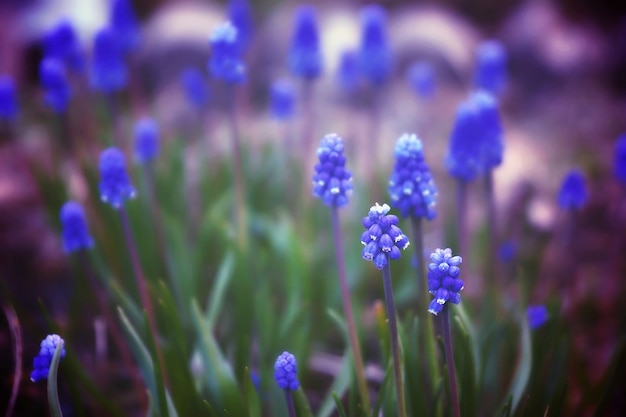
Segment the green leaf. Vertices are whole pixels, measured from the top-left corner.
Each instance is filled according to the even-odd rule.
[[[56,347],[50,364],[47,385],[48,399],[50,412],[53,417],[62,417],[63,415],[60,404],[58,395],[57,378],[59,364],[64,343],[58,343]]]
[[[302,388],[295,391],[291,391],[294,399],[294,404],[296,409],[296,413],[298,417],[314,417],[313,413],[312,413],[310,405],[306,397]]]
[[[233,276],[234,256],[232,252],[228,252],[224,257],[215,278],[214,284],[207,303],[207,309],[204,316],[204,320],[209,329],[213,329],[223,305],[224,296]]]
[[[530,329],[524,314],[519,311],[517,315],[520,328],[519,350],[520,352],[520,358],[513,378],[507,394],[505,398],[511,397],[511,409],[514,413],[522,397],[531,374],[532,364],[532,349]]]
[[[250,369],[246,366],[244,374],[243,385],[244,397],[249,417],[261,417],[261,408],[259,399],[257,391],[255,386],[252,380]]]
[[[347,416],[340,399],[337,395],[337,394],[333,392],[332,395],[332,397],[335,403],[339,416],[340,417],[347,417]]]

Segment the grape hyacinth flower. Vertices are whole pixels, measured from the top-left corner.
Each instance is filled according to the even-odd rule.
[[[614,175],[617,180],[621,185],[626,186],[626,134],[622,134],[617,140],[615,145],[614,156]]]
[[[298,389],[300,385],[297,376],[297,362],[294,355],[285,351],[277,357],[274,367],[274,376],[277,384],[281,389],[286,390],[294,391]]]
[[[361,22],[362,30],[359,54],[359,65],[361,74],[372,84],[376,86],[382,85],[389,78],[391,71],[391,51],[388,42],[386,30],[386,21],[387,17],[383,8],[377,5],[368,5],[363,8],[361,14]]]
[[[143,118],[136,123],[134,131],[134,153],[136,162],[143,164],[148,163],[154,159],[155,159],[159,152],[159,130],[158,126],[154,120],[150,118]]]
[[[423,99],[431,98],[435,92],[435,74],[432,66],[429,62],[423,61],[419,61],[410,66],[407,72],[407,79],[409,84],[417,96]]]
[[[563,180],[558,196],[558,205],[564,210],[575,210],[583,207],[587,200],[587,192],[585,184],[585,179],[583,173],[579,170],[575,169],[567,173]]]
[[[295,113],[295,102],[296,100],[294,88],[292,84],[284,80],[280,80],[275,82],[271,85],[270,92],[270,113],[274,119],[284,121],[291,119]]]
[[[344,50],[341,54],[338,68],[336,78],[339,85],[344,91],[349,92],[353,91],[357,86],[359,79],[359,72],[358,57],[356,51],[350,50]]]
[[[318,78],[322,70],[322,56],[319,43],[319,37],[315,9],[311,6],[305,5],[300,7],[296,10],[293,36],[288,57],[289,68],[293,74],[307,80]]]
[[[209,99],[209,92],[206,79],[199,69],[190,67],[185,69],[181,74],[180,81],[187,100],[194,108],[201,110],[207,106]]]
[[[424,159],[422,143],[415,134],[404,134],[397,141],[394,149],[395,165],[389,181],[388,190],[392,206],[398,209],[403,217],[413,216],[430,220],[436,218],[435,202],[437,190],[430,170]]]
[[[140,38],[140,30],[138,22],[130,0],[113,0],[110,11],[109,22],[110,27],[114,30],[118,37],[119,47],[123,54],[127,54],[136,49],[139,44]]]
[[[396,260],[400,258],[401,254],[401,249],[404,250],[408,247],[410,243],[407,237],[397,225],[398,221],[397,216],[389,214],[390,206],[386,204],[380,205],[377,203],[369,209],[368,216],[363,218],[362,223],[366,230],[361,237],[361,243],[365,246],[362,251],[362,258],[368,261],[372,261],[378,270],[382,270],[388,263],[388,259]]]
[[[84,58],[76,31],[72,23],[67,19],[62,19],[45,34],[43,45],[44,51],[44,57],[53,58],[63,63],[65,68],[75,73],[81,73],[84,68]]]
[[[234,25],[237,30],[238,36],[237,40],[239,47],[240,53],[245,53],[251,43],[254,27],[253,20],[253,16],[250,4],[248,0],[230,0],[227,5],[227,15],[230,22]]]
[[[122,151],[116,147],[111,147],[102,152],[100,157],[99,168],[101,176],[101,180],[99,185],[101,200],[116,209],[120,209],[126,200],[135,197],[136,191],[130,181],[126,168],[125,157]]]
[[[515,260],[517,253],[518,248],[515,242],[511,240],[506,240],[508,241],[503,242],[499,248],[498,255],[499,258],[502,262],[509,263]]]
[[[117,34],[113,28],[105,27],[97,32],[94,39],[93,53],[90,77],[90,84],[92,89],[105,93],[111,93],[122,89],[126,87],[128,83],[128,73],[126,63],[124,62],[123,51],[120,40],[120,35]]]
[[[60,218],[62,226],[62,239],[64,252],[68,254],[84,249],[89,249],[94,246],[94,242],[89,232],[87,224],[86,217],[83,207],[79,203],[72,201],[67,201],[62,207],[60,213]]]
[[[435,296],[429,306],[428,311],[435,315],[441,312],[448,301],[458,305],[461,300],[460,292],[464,287],[464,282],[459,278],[460,270],[459,266],[463,259],[459,256],[452,256],[452,252],[450,248],[444,249],[437,248],[430,256],[431,262],[428,267],[429,293]]]
[[[543,325],[548,320],[549,316],[547,309],[544,305],[532,305],[527,307],[526,314],[529,325],[532,330],[534,330]]]
[[[212,50],[208,65],[209,70],[212,76],[231,84],[237,84],[241,83],[245,80],[246,72],[245,65],[241,57],[241,52],[238,45],[238,33],[236,27],[229,22],[225,22],[218,26],[213,32],[210,38],[210,42]]]
[[[33,361],[33,370],[30,376],[31,381],[36,382],[48,378],[50,368],[53,357],[58,345],[62,345],[60,357],[64,357],[66,353],[64,346],[64,341],[58,334],[50,334],[40,343],[40,351]]]
[[[474,83],[476,88],[485,90],[494,95],[497,95],[505,85],[507,76],[506,68],[507,64],[507,55],[504,47],[498,40],[489,40],[481,43],[477,49],[476,60],[476,70]]]
[[[18,107],[15,86],[13,80],[10,76],[2,75],[4,76],[0,76],[0,120],[9,122],[14,121],[18,113]]]
[[[348,204],[348,198],[352,191],[352,175],[350,171],[345,168],[346,159],[344,155],[344,146],[342,138],[336,134],[332,133],[323,137],[317,152],[319,163],[314,166],[315,172],[313,176],[313,195],[318,198],[322,199],[325,205],[340,207]]]
[[[71,96],[71,91],[64,66],[60,61],[52,58],[44,58],[40,64],[40,81],[44,91],[44,100],[47,105],[52,108],[55,113],[62,113],[67,109]]]

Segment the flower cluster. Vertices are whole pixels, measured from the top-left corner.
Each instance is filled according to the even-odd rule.
[[[507,56],[506,51],[502,44],[495,40],[489,40],[481,43],[478,48],[477,53],[476,71],[474,83],[477,88],[485,90],[495,95],[499,93],[505,84],[507,75],[506,67],[507,65]]]
[[[123,54],[126,54],[137,48],[140,38],[140,31],[138,22],[130,0],[113,0],[111,7],[109,19],[109,24],[115,31],[119,40],[119,46]]]
[[[246,51],[251,41],[254,27],[252,10],[248,0],[230,0],[227,5],[227,14],[229,19],[236,28],[238,33],[237,39],[240,51],[242,54]]]
[[[63,63],[66,68],[73,72],[78,73],[83,71],[84,65],[84,60],[83,55],[77,35],[74,27],[70,21],[66,19],[62,19],[51,29],[47,32],[44,38],[44,56],[55,59]]]
[[[388,79],[391,72],[391,51],[388,43],[386,29],[386,14],[383,8],[377,5],[364,6],[361,15],[362,32],[359,55],[359,65],[361,74],[374,85],[381,85]]]
[[[388,189],[393,207],[397,208],[404,217],[410,216],[421,217],[431,220],[436,217],[435,204],[435,199],[437,195],[437,190],[430,170],[424,159],[422,143],[414,134],[404,134],[397,141],[394,149],[395,165],[389,181]]]
[[[558,203],[561,208],[565,210],[570,210],[579,209],[583,207],[587,200],[587,194],[584,176],[581,171],[576,169],[567,173],[563,180],[558,196]]]
[[[622,185],[626,185],[626,134],[622,134],[618,139],[615,145],[614,160],[614,173],[616,180],[622,184]]]
[[[548,320],[549,316],[547,308],[543,305],[532,305],[527,307],[526,314],[529,325],[532,330],[536,329],[544,324]]]
[[[83,208],[79,203],[72,201],[67,201],[62,207],[60,213],[60,218],[62,226],[62,239],[64,252],[69,254],[84,249],[88,249],[93,247],[94,243],[88,229],[85,213]]]
[[[139,163],[146,163],[154,159],[158,155],[159,149],[159,129],[155,121],[150,118],[143,118],[136,123],[134,131],[134,150],[135,160]]]
[[[348,203],[348,197],[352,190],[351,172],[345,168],[346,159],[344,155],[344,146],[342,138],[335,134],[331,133],[322,138],[320,145],[317,151],[319,162],[315,167],[315,172],[313,176],[313,195],[321,199],[328,206],[342,207]]]
[[[322,70],[322,56],[319,43],[319,38],[317,25],[315,11],[311,6],[304,5],[299,7],[296,12],[294,31],[288,58],[289,67],[292,73],[305,79],[314,79],[318,77]]]
[[[208,65],[210,73],[216,78],[232,84],[237,84],[243,82],[246,74],[244,62],[241,57],[241,52],[238,41],[238,29],[229,22],[225,22],[217,27],[213,32],[210,38],[210,43],[212,48],[211,55]]]
[[[16,92],[14,83],[12,78],[8,76],[0,76],[0,120],[8,121],[13,120],[16,118],[18,111]]]
[[[64,345],[63,339],[58,334],[50,334],[40,343],[40,350],[37,356],[34,357],[33,364],[33,370],[30,376],[31,381],[36,382],[45,379],[47,379],[52,359],[56,349],[59,344]],[[61,351],[61,357],[64,357],[66,353],[64,346]]]
[[[99,167],[101,178],[99,185],[100,195],[102,201],[111,205],[114,209],[119,209],[127,199],[132,198],[136,195],[135,189],[132,185],[126,169],[125,157],[122,151],[115,147],[111,147],[102,152],[99,163]]]
[[[433,314],[436,315],[442,311],[446,302],[451,302],[458,305],[461,300],[460,292],[464,287],[464,282],[459,278],[460,270],[459,266],[463,259],[459,256],[452,256],[452,252],[450,248],[442,249],[438,248],[430,256],[431,262],[428,266],[428,281],[429,293],[435,296],[429,306],[428,311]]]
[[[270,111],[273,118],[279,120],[287,120],[293,117],[295,112],[295,92],[292,84],[284,80],[280,80],[273,83],[270,90]]]
[[[352,50],[346,50],[342,52],[339,60],[339,64],[336,75],[337,82],[344,91],[350,92],[357,86],[358,82],[359,71],[358,56],[356,52]]]
[[[67,109],[71,96],[71,92],[64,66],[61,61],[51,58],[44,58],[40,64],[40,81],[44,91],[44,102],[57,113],[62,113]]]
[[[297,362],[294,355],[285,351],[277,357],[274,367],[274,376],[278,385],[281,389],[294,391],[298,389],[300,384],[297,378]]]
[[[185,69],[181,74],[181,79],[180,79],[183,91],[188,102],[194,107],[198,109],[203,109],[207,104],[209,100],[209,92],[206,80],[202,73],[196,68],[191,67]]]
[[[397,216],[388,214],[390,206],[386,204],[380,205],[377,203],[371,207],[367,216],[363,218],[362,223],[366,230],[361,237],[361,243],[365,246],[362,251],[362,258],[368,261],[372,261],[378,270],[382,270],[388,263],[388,259],[396,260],[400,258],[401,254],[400,249],[404,250],[408,247],[410,243],[407,237],[397,225],[398,221]]]
[[[105,27],[97,32],[94,39],[92,62],[90,76],[90,85],[93,90],[105,93],[110,93],[125,88],[128,82],[128,73],[126,64],[124,60],[124,51],[120,42],[119,35],[111,28]]]
[[[407,73],[407,79],[411,87],[417,96],[425,99],[433,96],[435,91],[435,74],[432,65],[428,62],[422,60],[411,65]]]

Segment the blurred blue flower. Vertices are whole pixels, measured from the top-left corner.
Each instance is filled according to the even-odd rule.
[[[12,121],[16,119],[18,112],[18,108],[16,92],[14,82],[11,76],[2,75],[0,78],[0,120],[8,121]]]
[[[126,169],[125,157],[122,151],[115,147],[111,147],[103,151],[100,156],[99,167],[101,180],[99,184],[100,195],[103,202],[110,204],[113,208],[117,209],[121,208],[126,199],[135,198],[136,190],[132,185]]]
[[[237,40],[241,54],[245,53],[251,42],[254,29],[252,9],[248,0],[230,0],[227,5],[227,15],[230,22],[236,27],[238,35]]]
[[[413,216],[431,220],[436,217],[435,202],[437,191],[432,174],[424,159],[422,143],[415,134],[404,134],[397,141],[394,149],[395,165],[389,181],[388,188],[392,206],[400,211],[402,217]]]
[[[506,263],[512,262],[515,258],[517,254],[517,246],[515,242],[511,240],[506,240],[508,241],[503,242],[499,248],[498,252],[498,256],[500,260]]]
[[[134,132],[134,140],[135,160],[139,163],[147,163],[156,158],[159,152],[159,129],[157,124],[152,118],[141,118],[135,125]]]
[[[434,95],[436,86],[434,69],[430,63],[426,61],[419,61],[410,66],[407,72],[407,79],[411,87],[418,97],[426,99],[431,97]]]
[[[76,73],[82,72],[84,68],[84,56],[73,24],[67,19],[62,19],[45,34],[43,44],[45,57],[53,58],[58,60],[63,63],[66,68]]]
[[[113,29],[118,37],[119,47],[123,55],[135,50],[139,44],[140,38],[140,28],[130,0],[113,0],[110,11],[109,22],[110,27]]]
[[[210,38],[210,42],[212,49],[208,65],[209,71],[213,77],[232,84],[242,83],[245,79],[246,73],[246,68],[241,56],[241,52],[238,46],[238,36],[237,29],[229,22],[225,22],[218,26],[213,32]]]
[[[348,204],[348,197],[352,191],[352,175],[350,171],[345,168],[346,159],[344,155],[344,146],[342,138],[336,134],[332,133],[323,137],[317,150],[319,161],[314,168],[315,172],[312,178],[313,182],[313,195],[321,199],[325,205],[340,207]]]
[[[182,71],[180,81],[187,100],[192,106],[198,109],[202,109],[209,103],[209,91],[206,78],[204,76],[201,71],[196,68],[189,67]]]
[[[626,134],[622,134],[617,140],[615,145],[614,160],[614,173],[615,177],[622,185],[626,185]]]
[[[362,28],[361,39],[359,54],[359,65],[361,74],[374,85],[381,85],[390,77],[392,62],[392,57],[387,37],[386,21],[387,17],[383,8],[377,5],[368,5],[363,8],[361,12],[361,24]]]
[[[272,83],[270,90],[270,112],[273,118],[280,120],[286,120],[290,119],[294,116],[295,112],[296,93],[292,84],[284,80],[279,80]]]
[[[288,57],[289,68],[294,75],[299,76],[305,79],[315,79],[321,74],[322,68],[322,56],[319,43],[319,39],[316,15],[313,7],[308,5],[303,5],[296,10],[293,35]]]
[[[122,48],[120,42],[120,38],[113,28],[105,27],[97,32],[94,39],[93,53],[91,66],[90,79],[91,88],[97,91],[105,93],[109,93],[120,90],[126,87],[128,83],[128,73],[126,64],[124,60]]]
[[[64,252],[68,254],[84,249],[89,249],[94,246],[94,242],[89,232],[85,213],[83,208],[79,203],[72,201],[67,201],[62,207],[60,213],[60,217],[62,228],[62,240]]]
[[[404,250],[410,245],[408,238],[397,225],[399,219],[394,215],[386,214],[390,211],[390,206],[386,204],[380,205],[377,203],[370,208],[368,215],[362,219],[362,224],[366,230],[361,236],[361,243],[365,246],[362,251],[362,258],[368,261],[372,261],[378,270],[382,270],[388,263],[388,259],[396,260],[400,258],[401,254],[401,249]]]
[[[479,89],[483,89],[495,95],[499,93],[505,85],[507,77],[507,54],[503,45],[498,40],[489,40],[483,42],[478,46],[476,60],[475,86]]]
[[[342,89],[348,92],[352,91],[358,84],[360,72],[359,71],[358,56],[355,50],[344,50],[341,54],[338,68],[336,78],[339,85]]]
[[[504,150],[503,139],[503,132],[499,115],[498,104],[495,98],[486,92],[479,91],[471,94],[469,98],[458,107],[455,122],[450,138],[450,144],[445,160],[445,166],[450,174],[462,181],[468,182],[501,164]]]
[[[44,58],[40,64],[40,80],[44,93],[44,102],[57,113],[62,113],[67,109],[71,96],[71,91],[64,66],[61,61],[51,58]]]
[[[587,192],[585,182],[585,178],[583,174],[580,170],[574,169],[567,173],[563,179],[558,196],[558,204],[562,209],[567,210],[579,209],[583,207],[587,200]]]
[[[452,256],[452,252],[450,248],[442,249],[438,248],[430,255],[431,263],[428,264],[428,281],[429,293],[435,296],[429,306],[428,311],[435,315],[441,312],[446,302],[451,302],[454,304],[459,304],[461,297],[460,292],[464,287],[463,281],[459,278],[460,272],[459,266],[462,262],[461,256]]]
[[[547,322],[549,315],[547,309],[544,305],[532,305],[527,307],[526,314],[530,328],[534,330],[535,329],[541,326]]]
[[[33,364],[33,370],[30,376],[31,381],[36,382],[48,378],[49,369],[56,349],[59,344],[64,345],[64,341],[58,334],[50,334],[41,342],[39,354],[34,357]],[[61,351],[61,357],[64,357],[66,353],[64,346]]]
[[[295,357],[290,353],[285,351],[277,357],[274,367],[275,372],[274,375],[276,381],[280,389],[294,391],[298,389],[300,385],[297,376],[297,362]]]

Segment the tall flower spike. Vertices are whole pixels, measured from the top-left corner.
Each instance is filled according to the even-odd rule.
[[[624,186],[626,186],[626,134],[622,134],[617,140],[615,145],[614,160],[614,174],[617,181]]]
[[[437,248],[430,256],[431,262],[428,266],[428,281],[429,293],[435,296],[429,306],[428,311],[435,315],[441,312],[446,302],[451,302],[458,305],[461,300],[460,292],[464,287],[464,282],[459,278],[460,272],[459,266],[463,259],[459,256],[452,256],[452,252],[450,248],[444,249]]]
[[[477,49],[476,60],[475,86],[479,89],[483,89],[492,94],[497,95],[505,85],[507,76],[507,55],[504,47],[498,40],[489,40],[481,43]]]
[[[72,23],[66,19],[62,19],[44,35],[44,56],[56,59],[62,62],[66,68],[73,72],[78,73],[82,72],[84,68],[84,56],[76,32]]]
[[[288,57],[289,68],[294,75],[307,79],[315,79],[321,74],[322,68],[322,56],[319,43],[319,38],[316,15],[313,6],[305,5],[299,7],[296,11],[295,18],[293,36]]]
[[[279,120],[289,120],[295,115],[295,91],[293,85],[287,81],[283,80],[280,80],[273,83],[270,90],[270,112],[273,118]]]
[[[125,157],[122,151],[115,147],[111,147],[103,151],[100,157],[99,165],[101,180],[99,185],[101,200],[106,203],[110,204],[113,208],[117,209],[121,208],[125,200],[135,197],[136,193],[135,189],[132,185],[126,169]]]
[[[497,102],[493,96],[485,92],[480,91],[474,93],[458,107],[455,123],[450,138],[450,144],[445,160],[445,166],[450,174],[462,181],[468,182],[501,164],[504,150],[502,129]]]
[[[527,307],[526,313],[529,325],[531,329],[535,329],[543,325],[548,320],[549,316],[547,308],[543,305],[532,305]]]
[[[252,9],[248,0],[230,0],[227,5],[227,14],[228,18],[236,28],[238,33],[238,42],[240,53],[244,54],[251,42],[254,29]]]
[[[71,96],[71,92],[64,66],[61,62],[53,58],[44,58],[40,64],[40,78],[41,84],[44,90],[44,102],[57,113],[62,113],[67,109]]]
[[[375,85],[381,85],[389,78],[391,71],[392,59],[386,31],[386,14],[383,8],[377,5],[370,5],[363,8],[361,14],[361,22],[362,28],[361,41],[359,55],[359,65],[361,72],[365,78]]]
[[[432,174],[424,159],[422,143],[415,134],[404,134],[397,141],[394,149],[395,165],[389,181],[388,190],[392,206],[398,209],[403,217],[413,216],[433,220],[436,216],[435,206],[437,191]]]
[[[114,29],[119,39],[119,46],[123,54],[127,54],[137,48],[140,40],[140,30],[138,22],[130,0],[113,0],[110,11],[109,25]]]
[[[399,259],[401,255],[401,250],[405,250],[409,246],[409,242],[408,238],[397,225],[399,219],[394,215],[388,214],[390,206],[386,204],[380,205],[377,203],[369,209],[368,216],[362,219],[362,224],[366,230],[361,237],[361,242],[364,246],[362,253],[362,258],[368,261],[372,261],[378,270],[382,270],[388,263],[387,257],[393,260]]]
[[[297,376],[297,362],[294,355],[285,351],[277,357],[274,367],[274,376],[278,386],[284,390],[296,391],[300,385]]]
[[[0,77],[0,120],[11,121],[17,117],[18,109],[15,86],[12,78],[4,75]]]
[[[426,99],[432,97],[435,92],[435,74],[432,66],[429,62],[423,61],[419,61],[410,66],[407,73],[407,79],[410,86],[418,97]]]
[[[36,382],[48,378],[48,375],[51,362],[58,344],[64,345],[64,341],[58,334],[50,334],[40,343],[40,350],[37,356],[34,357],[33,364],[33,370],[30,376],[31,381]],[[64,357],[66,353],[63,346],[61,353],[61,357]]]
[[[207,104],[209,100],[209,92],[206,79],[199,69],[189,67],[185,69],[181,74],[181,84],[187,100],[192,106],[198,109],[203,109]]]
[[[89,249],[93,247],[94,243],[88,229],[85,213],[83,208],[79,203],[72,201],[67,201],[62,207],[60,213],[60,217],[62,228],[62,239],[64,252],[68,254],[84,249]]]
[[[570,210],[579,209],[583,207],[587,200],[587,192],[585,184],[585,178],[583,174],[580,170],[575,169],[567,173],[563,180],[558,196],[558,202],[560,207],[565,210]]]
[[[317,152],[319,162],[314,168],[315,172],[313,176],[313,195],[321,199],[325,205],[341,207],[348,203],[348,197],[352,191],[352,175],[350,171],[345,168],[346,159],[344,155],[344,146],[342,138],[336,134],[332,133],[323,137]]]
[[[212,76],[216,78],[232,84],[237,84],[242,83],[245,79],[246,74],[245,65],[241,57],[241,52],[238,43],[238,33],[236,28],[229,22],[225,22],[217,27],[213,32],[210,38],[210,42],[212,49],[208,65],[209,70]]]
[[[340,60],[336,77],[338,83],[343,90],[349,92],[353,90],[358,85],[359,72],[358,57],[356,51],[346,50],[341,53]]]
[[[147,163],[156,158],[159,152],[159,130],[158,126],[154,120],[150,118],[143,118],[136,123],[134,131],[134,140],[135,160],[139,163]]]
[[[93,53],[90,77],[90,82],[91,88],[97,91],[105,93],[110,93],[125,88],[128,82],[128,76],[126,64],[124,61],[123,52],[120,42],[119,35],[111,28],[105,27],[96,33],[94,40]]]

